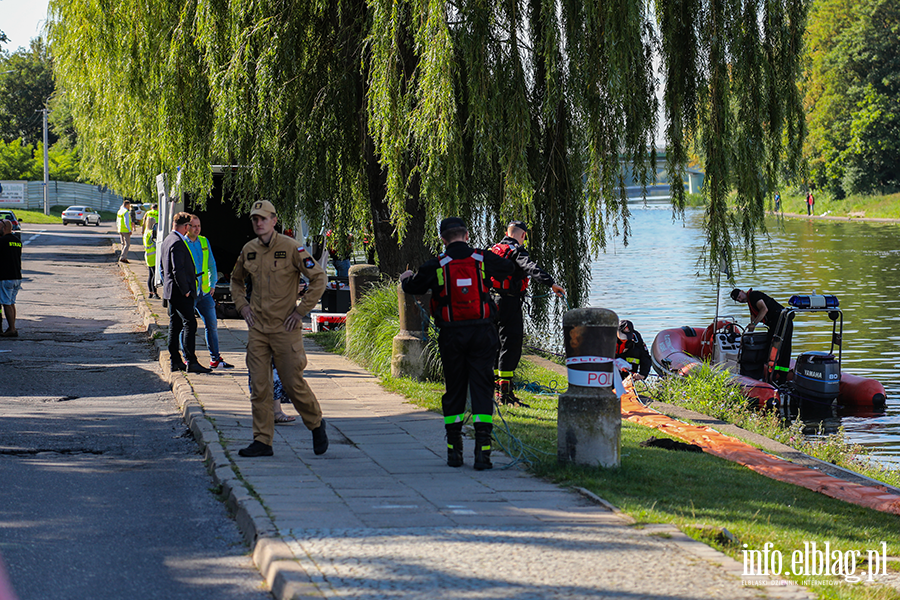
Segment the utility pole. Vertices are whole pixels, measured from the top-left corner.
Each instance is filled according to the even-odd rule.
[[[43,117],[43,151],[44,165],[43,188],[44,214],[49,216],[49,172],[48,149],[48,115],[49,111],[46,107],[41,110]]]

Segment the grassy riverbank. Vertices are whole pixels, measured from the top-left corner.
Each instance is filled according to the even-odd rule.
[[[888,195],[869,196],[853,195],[840,200],[834,199],[827,194],[814,191],[815,204],[813,213],[820,216],[827,213],[826,216],[855,218],[878,219],[900,219],[900,193]],[[782,209],[784,213],[789,213],[806,215],[807,211],[805,194],[796,194],[785,192],[782,196]],[[771,204],[767,204],[767,209],[771,208]]]
[[[878,550],[885,541],[890,556],[900,555],[900,518],[838,501],[799,487],[771,480],[742,467],[707,454],[673,452],[639,445],[650,436],[662,437],[659,431],[626,422],[622,423],[621,469],[599,469],[556,463],[557,395],[538,395],[520,390],[519,394],[532,408],[504,408],[495,420],[495,437],[508,453],[525,461],[532,472],[563,485],[581,486],[608,500],[638,521],[638,523],[671,523],[742,562],[744,549],[757,550],[770,543],[785,556],[785,566],[789,568],[792,552],[804,550],[804,544],[815,542],[820,548],[828,542],[832,549],[863,551]],[[388,341],[391,328],[397,328],[395,287],[391,286],[373,295],[375,299],[351,314],[351,338],[365,341],[344,349],[343,332],[316,335],[316,340],[364,365],[381,377],[384,387],[407,397],[413,403],[439,412],[443,385],[438,382],[420,382],[389,376]],[[817,577],[818,583],[809,586],[822,598],[875,598],[900,600],[900,590],[875,585],[843,582],[833,585],[824,577]],[[516,372],[517,380],[565,390],[566,378],[525,361]],[[736,544],[705,527],[725,528],[738,538]],[[809,578],[785,574],[789,578],[802,583]],[[860,560],[856,566],[858,574],[867,567]],[[718,383],[712,383],[713,395],[721,391]],[[684,390],[671,389],[675,395]]]
[[[686,378],[655,379],[651,384],[638,383],[638,390],[643,394],[658,400],[680,406],[727,422],[784,444],[816,458],[856,472],[900,488],[900,470],[892,470],[867,459],[867,451],[863,446],[846,443],[842,427],[837,433],[813,439],[803,435],[804,424],[796,420],[786,427],[775,412],[763,412],[750,408],[741,390],[731,382],[729,374],[705,365],[700,370]]]

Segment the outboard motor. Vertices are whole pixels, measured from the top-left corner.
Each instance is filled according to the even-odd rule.
[[[841,374],[840,364],[833,355],[823,352],[812,351],[803,353],[798,357],[795,364],[793,381],[794,393],[801,401],[805,400],[821,404],[829,405],[839,396]]]
[[[767,338],[767,332],[762,331],[758,332],[746,333],[741,337],[741,346],[739,358],[739,374],[745,376],[762,381],[764,377],[764,367],[766,360],[768,351]]]

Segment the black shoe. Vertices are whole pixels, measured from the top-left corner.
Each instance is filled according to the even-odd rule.
[[[189,363],[186,370],[190,373],[195,373],[206,374],[211,373],[211,369],[204,367],[198,363]]]
[[[185,371],[187,370],[187,366],[185,363],[181,362],[175,363],[177,362],[172,362],[171,365],[171,370],[174,371]]]
[[[507,406],[527,408],[530,408],[530,405],[517,398],[512,392],[506,394],[502,394],[499,399],[500,403]]]
[[[529,408],[531,407],[516,397],[513,390],[512,382],[509,380],[501,380],[499,383],[499,403],[505,405],[519,407]]]
[[[492,469],[491,456],[491,441],[492,425],[483,423],[475,423],[475,453],[474,470],[483,470]]]
[[[239,450],[238,454],[243,457],[273,456],[273,450],[271,446],[258,441],[254,441],[246,448]]]
[[[463,457],[463,444],[461,431],[462,425],[461,423],[446,425],[447,449],[447,465],[451,467],[460,467],[464,464]]]
[[[319,426],[312,430],[313,443],[314,455],[323,455],[327,450],[329,444],[326,429],[326,424],[324,419],[322,419]]]

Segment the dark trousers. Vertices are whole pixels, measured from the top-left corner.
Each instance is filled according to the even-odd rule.
[[[155,277],[155,272],[156,266],[148,266],[148,270],[149,274],[148,275],[147,286],[149,292],[156,292]]]
[[[446,391],[441,400],[444,417],[456,416],[465,414],[467,393],[470,392],[472,415],[493,415],[493,366],[496,355],[498,343],[496,328],[491,323],[482,323],[478,325],[455,327],[441,327],[438,342],[444,373]]]
[[[781,346],[779,357],[775,365],[789,370],[791,361],[792,347],[793,322],[789,321],[787,324]],[[771,346],[774,336],[777,323],[780,317],[777,314],[772,321],[773,325],[768,328],[767,337],[767,347],[771,350]],[[772,383],[781,384],[785,383],[787,375],[787,370],[775,370],[772,375]]]
[[[506,379],[510,378],[512,373],[517,367],[521,359],[524,336],[523,301],[522,297],[517,295],[502,295],[497,298],[498,318],[499,353],[497,359],[497,369],[501,378]]]
[[[168,299],[168,313],[170,321],[168,346],[171,362],[176,363],[181,361],[179,353],[179,343],[184,352],[187,363],[198,363],[195,351],[195,337],[198,326],[194,310],[195,298],[181,296]]]

